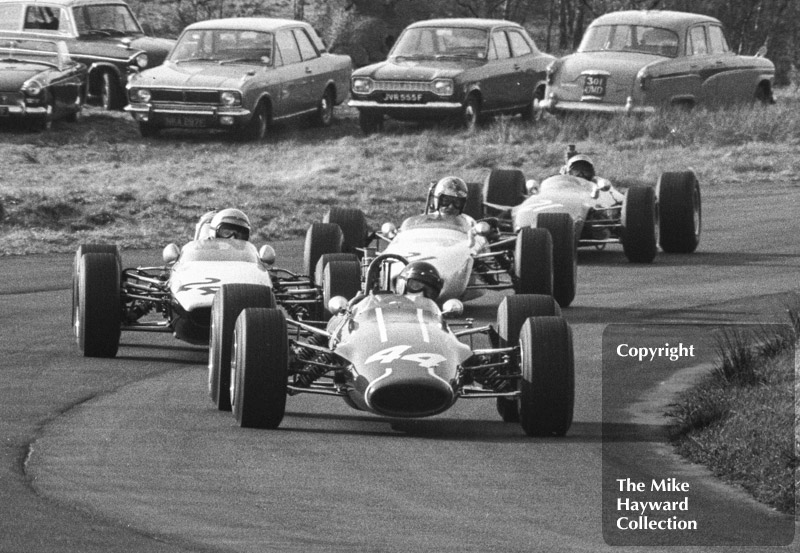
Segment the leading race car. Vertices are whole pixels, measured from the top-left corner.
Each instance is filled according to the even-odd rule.
[[[368,233],[363,212],[350,208],[333,208],[326,215],[323,223],[312,225],[306,237],[306,270],[320,282],[327,256],[319,268],[315,263],[326,254],[342,251],[346,253],[361,250],[367,252],[367,263],[377,250],[402,256],[412,261],[424,260],[433,264],[446,282],[439,301],[456,298],[465,301],[475,299],[489,290],[513,289],[515,293],[553,295],[563,308],[574,300],[577,279],[574,225],[569,214],[554,214],[543,217],[537,228],[526,227],[503,233],[494,218],[475,221],[471,214],[480,214],[483,192],[482,184],[467,183],[469,190],[463,216],[443,216],[437,212],[434,200],[435,183],[430,186],[424,214],[405,219],[400,228],[386,222],[378,232]],[[343,249],[337,249],[340,241]]]
[[[277,428],[284,418],[287,396],[304,393],[340,397],[353,408],[388,417],[405,418],[429,417],[451,408],[458,399],[496,398],[498,410],[505,421],[518,422],[529,436],[563,436],[571,426],[574,398],[574,361],[571,331],[552,296],[520,295],[505,297],[497,310],[497,326],[474,328],[468,322],[457,332],[445,318],[460,313],[464,306],[457,300],[446,301],[442,309],[428,297],[401,295],[390,289],[393,264],[405,265],[407,260],[395,254],[381,254],[371,262],[362,293],[348,301],[340,296],[332,299],[328,308],[335,314],[324,330],[286,317],[276,308],[245,308],[237,318],[230,367],[231,396],[234,416],[242,427]],[[358,260],[336,259],[327,263],[326,278],[337,280],[358,277]],[[491,348],[475,349],[460,340],[481,334],[489,337]]]
[[[650,263],[655,259],[659,245],[666,253],[693,253],[698,246],[701,234],[701,201],[699,181],[693,171],[663,172],[654,187],[635,186],[623,191],[614,187],[608,180],[598,177],[589,179],[569,174],[559,174],[547,178],[540,183],[526,180],[521,170],[492,170],[487,179],[485,208],[486,213],[498,217],[504,227],[512,231],[537,225],[556,213],[569,214],[574,221],[578,246],[602,249],[611,244],[621,244],[628,261],[639,263]]]

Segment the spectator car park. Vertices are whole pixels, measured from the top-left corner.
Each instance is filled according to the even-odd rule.
[[[395,43],[386,61],[360,68],[352,74],[350,106],[358,109],[360,129],[366,133],[379,132],[386,116],[400,120],[423,120],[459,117],[469,127],[473,127],[490,115],[504,113],[520,113],[526,119],[532,119],[538,111],[540,101],[544,96],[546,67],[555,58],[540,51],[522,26],[507,20],[468,19],[435,19],[416,22],[405,29]]]
[[[175,41],[147,36],[128,5],[120,0],[0,0],[0,32],[13,34],[21,38],[37,38],[64,41],[73,59],[86,65],[88,69],[88,95],[97,99],[105,109],[120,109],[126,104],[125,87],[130,76],[142,69],[160,64]]]
[[[328,53],[320,38],[309,24],[294,20],[259,18],[230,18],[195,23],[184,30],[166,62],[160,67],[145,71],[131,79],[128,88],[130,104],[126,109],[138,123],[142,136],[152,136],[166,128],[224,129],[237,132],[246,139],[258,140],[264,137],[273,121],[303,115],[311,116],[316,124],[327,127],[333,121],[333,107],[346,98],[352,65],[349,56]]]
[[[740,102],[773,103],[774,64],[764,57],[764,49],[754,56],[737,55],[730,47],[720,20],[704,15],[671,11],[642,10],[613,12],[597,18],[587,28],[577,52],[554,61],[548,68],[546,93],[541,105],[549,112],[649,113],[661,106],[692,107],[696,105],[710,106]]]
[[[10,37],[0,34],[0,126],[5,121],[13,119],[24,121],[29,127],[39,130],[49,129],[53,120],[61,118],[74,122],[79,118],[84,102],[87,79],[87,67],[71,58],[63,41]]]

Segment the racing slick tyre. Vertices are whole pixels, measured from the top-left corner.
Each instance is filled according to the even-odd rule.
[[[384,117],[382,113],[371,110],[359,109],[359,126],[362,132],[366,135],[373,134],[379,132],[383,129]]]
[[[478,220],[483,218],[483,186],[479,183],[466,183],[468,188],[465,206],[462,213]]]
[[[320,257],[324,254],[329,253],[341,253],[344,239],[343,233],[341,228],[338,224],[330,223],[313,223],[309,228],[306,234],[304,249],[304,268],[305,274],[312,278],[314,277],[314,272]],[[314,284],[320,284],[318,281]]]
[[[78,345],[85,357],[112,358],[116,356],[120,342],[122,306],[119,262],[113,253],[87,253],[82,255],[78,263],[78,288],[76,312],[75,333]]]
[[[322,280],[323,302],[326,318],[329,318],[331,314],[328,310],[328,304],[332,297],[342,296],[349,300],[353,298],[361,292],[361,265],[359,261],[347,260],[335,260],[330,261],[324,266]]]
[[[250,307],[260,307],[271,308],[275,306],[275,299],[271,288],[267,286],[251,284],[223,284],[214,296],[211,312],[211,326],[208,369],[209,373],[208,384],[210,397],[220,411],[231,411],[230,392],[230,369],[233,331],[237,318],[243,309]]]
[[[338,225],[341,229],[343,237],[343,242],[341,251],[347,253],[353,253],[360,256],[358,249],[366,246],[369,231],[364,213],[359,208],[349,208],[333,207],[327,212],[323,218],[323,223],[330,223]]]
[[[522,171],[515,169],[495,169],[490,172],[485,181],[483,193],[485,203],[494,204],[501,206],[511,207],[521,204],[527,195],[526,182],[524,174]]]
[[[623,251],[630,262],[639,263],[651,263],[656,257],[658,237],[658,224],[654,189],[646,186],[635,186],[628,189],[623,203],[622,214],[622,223],[623,227],[622,238]]]
[[[230,391],[232,402],[232,410],[236,420],[241,427],[271,429],[278,428],[284,416],[286,403],[289,352],[286,320],[281,310],[270,308],[247,308],[238,316],[233,333],[233,354],[230,367],[229,379],[233,384]]]
[[[553,242],[550,234],[547,230],[533,227],[523,227],[517,235],[514,257],[514,274],[515,278],[514,289],[516,294],[538,294],[553,295]]]
[[[496,329],[499,337],[497,347],[512,347],[518,345],[520,331],[524,323],[529,317],[548,316],[561,316],[561,309],[552,296],[542,295],[514,295],[516,296],[505,296],[498,307]],[[498,397],[496,403],[497,410],[503,421],[515,423],[520,422],[519,415],[519,402],[517,398]]]
[[[571,328],[562,317],[532,317],[525,322],[520,333],[520,360],[522,376],[520,383],[520,423],[527,436],[564,436],[572,424],[574,401],[574,354]]]
[[[662,173],[657,183],[657,191],[660,247],[667,253],[693,253],[699,244],[701,232],[701,221],[702,217],[700,188],[695,174],[691,171]]]
[[[572,217],[565,213],[540,213],[537,217],[537,227],[547,229],[550,233],[553,244],[553,295],[561,307],[568,307],[574,299],[576,293],[577,275],[577,245],[575,237],[575,227]]]
[[[323,283],[324,273],[327,265],[333,261],[353,261],[359,264],[360,269],[360,261],[355,254],[345,253],[331,253],[329,254],[323,254],[318,261],[314,273],[314,282]]]
[[[121,261],[121,257],[117,245],[111,244],[82,244],[77,248],[73,264],[72,292],[72,324],[77,338],[77,328],[76,323],[78,311],[79,275],[79,263],[84,254],[89,253],[108,253],[112,254],[116,257],[121,275],[122,270]]]

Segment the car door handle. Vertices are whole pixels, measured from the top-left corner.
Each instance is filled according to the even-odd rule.
[[[312,73],[312,69],[311,68],[307,66],[305,69],[305,73],[310,74]]]
[[[521,66],[517,64],[516,63],[513,67],[515,71],[519,71],[521,68]]]

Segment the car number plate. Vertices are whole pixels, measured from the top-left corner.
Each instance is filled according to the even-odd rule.
[[[389,103],[423,103],[423,93],[385,93],[383,99],[384,102]]]
[[[583,96],[591,98],[602,98],[606,95],[607,75],[586,75],[584,79]]]
[[[165,124],[172,127],[201,128],[208,126],[206,117],[196,116],[173,115],[165,117]]]

